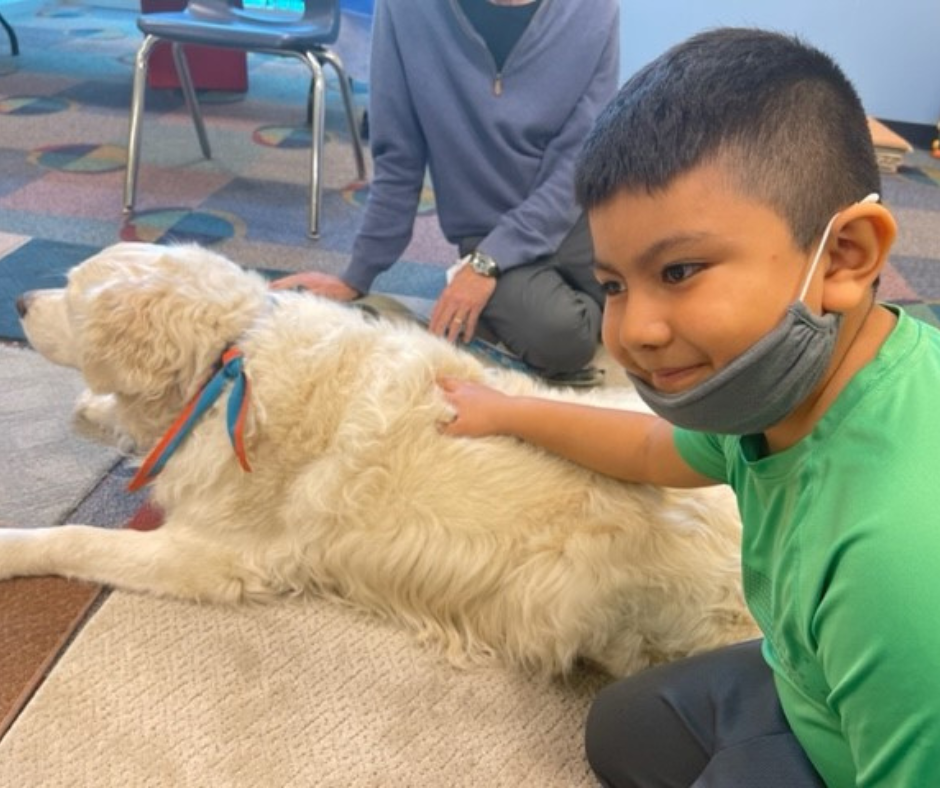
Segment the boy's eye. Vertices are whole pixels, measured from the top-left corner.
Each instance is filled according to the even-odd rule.
[[[664,282],[668,284],[678,284],[693,276],[705,267],[702,263],[677,263],[665,266],[662,271],[661,275]]]
[[[625,291],[625,286],[621,282],[614,280],[608,280],[606,281],[600,281],[599,283],[606,297],[615,296]]]

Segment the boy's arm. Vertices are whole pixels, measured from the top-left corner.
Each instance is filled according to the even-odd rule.
[[[447,378],[438,381],[446,399],[456,412],[455,419],[440,427],[443,433],[454,436],[510,435],[539,446],[597,472],[626,481],[674,487],[696,487],[712,485],[718,482],[695,471],[683,460],[673,442],[673,427],[663,419],[649,414],[532,397],[511,396],[478,383]]]

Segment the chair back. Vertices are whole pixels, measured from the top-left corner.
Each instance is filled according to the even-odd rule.
[[[339,35],[341,14],[341,0],[304,0],[303,20],[310,22],[315,21],[325,29],[330,31],[328,37],[330,42],[335,42]]]

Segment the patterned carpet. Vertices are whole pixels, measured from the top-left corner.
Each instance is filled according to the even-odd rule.
[[[369,187],[357,180],[340,94],[332,72],[328,71],[326,141],[323,171],[322,238],[313,242],[306,237],[310,134],[305,124],[308,71],[296,60],[264,55],[248,55],[248,92],[199,91],[214,159],[203,160],[180,90],[149,89],[146,104],[136,213],[124,217],[121,206],[133,56],[140,39],[134,12],[79,5],[52,5],[4,9],[20,41],[20,56],[12,57],[3,42],[0,60],[0,288],[19,293],[23,285],[54,284],[68,266],[116,240],[193,241],[213,246],[245,266],[287,271],[311,268],[335,272],[344,268]],[[437,231],[433,197],[428,189],[411,244],[401,265],[376,284],[379,290],[422,298],[432,297],[443,284],[443,273],[455,253]],[[345,12],[337,49],[351,74],[359,115],[365,111],[369,16]],[[0,323],[0,337],[10,329]]]

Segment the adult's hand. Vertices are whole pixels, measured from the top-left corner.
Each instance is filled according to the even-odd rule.
[[[496,288],[496,279],[478,274],[466,265],[457,271],[452,280],[440,295],[431,316],[430,329],[434,334],[446,337],[449,341],[456,342],[459,338],[469,342],[475,334],[480,315]]]
[[[348,285],[336,276],[314,271],[307,271],[289,275],[273,281],[270,286],[273,289],[280,289],[301,288],[333,300],[342,301],[349,301],[360,297],[361,293]]]

